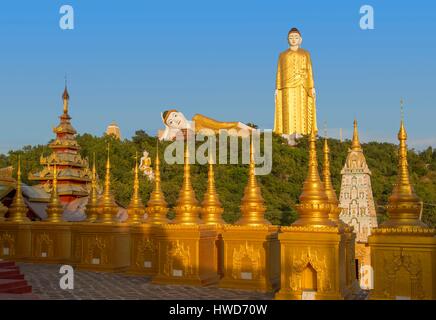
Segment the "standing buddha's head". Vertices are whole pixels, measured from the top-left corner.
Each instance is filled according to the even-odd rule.
[[[300,32],[297,28],[293,27],[288,33],[288,41],[290,46],[300,46],[302,42],[302,37]]]

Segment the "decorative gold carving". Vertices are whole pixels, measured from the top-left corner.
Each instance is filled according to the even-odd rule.
[[[36,257],[42,257],[43,253],[47,254],[46,255],[45,258],[52,257],[54,256],[54,247],[53,240],[49,234],[45,233],[41,233],[36,235],[34,239],[35,243],[35,248],[33,253],[35,258]]]
[[[0,249],[0,255],[4,255],[3,253],[3,249],[6,248],[10,249],[9,250],[9,252],[8,256],[15,256],[15,243],[16,243],[15,239],[15,235],[13,235],[7,232],[0,234],[0,243],[2,246]]]
[[[241,279],[241,273],[246,272],[252,272],[252,280],[256,280],[260,278],[263,274],[263,270],[261,260],[261,256],[260,249],[255,249],[254,245],[249,245],[247,240],[245,244],[241,244],[238,248],[233,248],[232,273],[232,277],[235,279]]]
[[[410,254],[405,254],[401,247],[399,254],[398,252],[390,253],[385,253],[383,262],[385,277],[385,285],[382,291],[386,298],[392,298],[396,296],[398,292],[398,288],[394,288],[397,280],[405,282],[409,279],[398,279],[398,275],[400,268],[404,267],[404,269],[408,272],[411,290],[410,294],[410,298],[420,300],[426,297],[423,287],[422,280],[422,264],[418,253]]]
[[[85,260],[86,264],[93,264],[93,261],[95,258],[100,259],[99,264],[103,265],[108,264],[108,251],[112,249],[108,246],[108,242],[107,239],[103,237],[95,236],[95,238],[88,239],[86,244],[87,250],[87,254]]]
[[[185,243],[184,243],[179,240],[169,241],[167,245],[167,251],[166,256],[167,254],[166,262],[164,265],[164,273],[166,276],[173,277],[173,270],[183,270],[183,277],[189,276],[193,274],[193,268],[191,260],[190,247],[188,246],[185,247]]]
[[[153,257],[157,254],[158,250],[158,244],[154,239],[150,238],[144,238],[137,242],[136,254],[136,258],[135,265],[140,268],[144,267],[144,261],[145,263],[147,257],[149,257],[149,261],[152,261]]]
[[[138,224],[142,223],[144,219],[145,209],[141,198],[139,192],[140,185],[139,184],[139,174],[138,161],[138,156],[136,153],[135,162],[134,176],[133,191],[131,201],[127,209],[128,217],[128,222],[132,224]]]
[[[307,250],[302,250],[299,255],[294,252],[292,255],[292,260],[291,273],[289,277],[290,288],[294,291],[298,291],[303,290],[303,272],[308,268],[312,267],[316,272],[316,288],[318,293],[327,293],[332,291],[332,286],[330,278],[333,278],[333,274],[328,274],[327,261],[327,255],[322,255],[316,250],[311,249],[311,247],[308,247]]]

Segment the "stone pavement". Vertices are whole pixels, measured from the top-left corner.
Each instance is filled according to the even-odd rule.
[[[63,275],[59,273],[60,265],[49,265],[20,263],[19,266],[29,283],[33,288],[33,294],[37,295],[40,299],[61,300],[67,299],[70,300],[266,300],[273,299],[273,294],[267,294],[248,291],[222,289],[214,287],[199,287],[167,285],[157,285],[151,284],[151,279],[143,276],[133,276],[124,274],[91,272],[75,270],[74,277],[74,290],[62,290],[59,285],[59,281]]]
[[[274,295],[270,293],[262,293],[250,291],[238,290],[222,289],[214,287],[201,287],[151,284],[150,278],[142,276],[133,276],[124,274],[91,272],[75,270],[74,279],[74,290],[62,290],[59,284],[62,274],[59,273],[60,265],[51,265],[19,263],[19,267],[29,283],[33,288],[33,294],[44,300],[159,300],[269,300],[273,299]],[[353,298],[356,299],[366,299],[366,293],[364,292]]]

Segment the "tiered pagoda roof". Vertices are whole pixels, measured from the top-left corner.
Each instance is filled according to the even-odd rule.
[[[57,166],[58,193],[62,202],[68,203],[78,198],[88,196],[89,194],[89,187],[92,177],[92,173],[89,167],[88,159],[83,159],[79,152],[80,147],[76,139],[77,132],[71,124],[71,118],[69,114],[69,95],[66,86],[63,95],[63,113],[60,117],[60,124],[52,130],[56,136],[53,142],[48,145],[52,152],[49,156],[41,156],[40,163],[44,168],[38,172],[29,174],[29,180],[39,183],[34,187],[42,189],[47,192],[51,192],[54,175],[54,166]]]

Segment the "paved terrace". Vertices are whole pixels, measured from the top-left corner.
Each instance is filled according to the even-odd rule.
[[[74,290],[62,290],[59,285],[59,281],[62,276],[59,272],[60,265],[49,265],[20,263],[19,266],[21,271],[25,276],[28,282],[33,288],[33,294],[44,300],[62,300],[64,299],[73,300],[180,300],[268,300],[273,299],[273,294],[239,290],[222,289],[214,287],[199,287],[167,285],[157,285],[151,284],[150,278],[142,276],[133,276],[124,274],[91,272],[85,271],[75,271],[74,284]],[[357,299],[366,299],[366,294],[364,293],[354,298]]]

